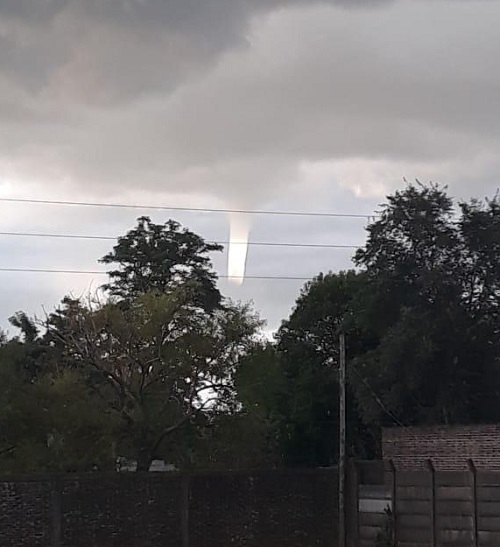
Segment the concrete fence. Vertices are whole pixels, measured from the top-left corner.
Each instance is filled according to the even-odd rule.
[[[0,480],[0,546],[13,547],[287,547],[334,547],[338,546],[337,469],[325,469],[183,474],[163,473],[4,478]],[[435,470],[431,464],[420,470],[401,470],[381,462],[351,462],[347,483],[347,546],[352,547],[500,547],[500,472],[479,470],[471,463],[461,471]]]
[[[357,546],[362,547],[374,547],[384,537],[388,545],[394,544],[399,547],[500,547],[500,472],[477,470],[473,462],[469,462],[469,468],[462,471],[436,471],[430,461],[427,469],[411,471],[397,469],[391,464],[384,470],[380,464],[363,464],[371,468],[371,477],[358,468],[358,504]]]

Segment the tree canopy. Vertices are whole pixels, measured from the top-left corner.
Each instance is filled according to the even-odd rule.
[[[68,317],[65,332],[52,331],[62,340],[72,365],[81,372],[87,384],[100,398],[109,413],[114,414],[121,427],[121,446],[129,456],[137,461],[139,470],[148,470],[153,459],[160,457],[166,440],[189,422],[193,426],[201,413],[212,413],[233,407],[235,403],[234,374],[239,361],[253,346],[259,322],[246,308],[227,305],[211,314],[201,310],[194,314],[190,308],[191,294],[180,287],[166,294],[152,292],[139,296],[126,308],[110,301],[93,307],[74,308]],[[53,329],[49,320],[48,328]]]
[[[260,335],[261,322],[248,305],[234,304],[220,294],[209,254],[222,249],[172,221],[160,225],[143,216],[102,261],[114,266],[102,300],[63,298],[61,305],[40,324],[20,311],[9,320],[21,333],[13,338],[0,335],[0,468],[3,472],[114,469],[119,456],[131,459],[144,471],[155,457],[182,466],[238,467],[279,465],[310,466],[335,464],[338,450],[338,336],[342,330],[347,338],[348,452],[353,457],[376,457],[380,427],[391,425],[449,424],[500,421],[498,398],[500,391],[500,203],[498,199],[455,203],[443,186],[417,183],[391,194],[367,228],[367,243],[355,253],[353,270],[318,275],[304,286],[289,317],[284,320],[273,342],[265,342]]]
[[[371,388],[381,395],[382,401],[398,419],[407,424],[440,423],[444,424],[477,421],[494,421],[500,418],[497,402],[499,383],[498,301],[499,296],[500,232],[498,201],[461,203],[456,210],[445,189],[436,185],[411,185],[389,197],[378,219],[368,227],[368,240],[365,248],[359,250],[355,258],[356,263],[365,273],[367,282],[363,297],[364,309],[356,310],[365,330],[374,328],[378,337],[378,344],[367,352],[357,355],[354,360],[362,376],[370,381]],[[368,418],[386,421],[391,419],[366,391],[366,386],[358,385],[358,396]]]
[[[175,464],[193,463],[192,451],[208,452],[199,444],[209,428],[219,427],[222,416],[235,414],[240,406],[236,398],[235,379],[239,363],[259,342],[260,321],[248,306],[234,304],[221,296],[216,286],[216,276],[211,267],[209,252],[221,250],[173,221],[159,226],[142,216],[136,228],[120,239],[112,252],[102,260],[106,263],[119,263],[119,269],[111,271],[106,295],[98,299],[63,298],[59,308],[47,316],[40,326],[22,312],[14,315],[10,322],[21,331],[21,336],[0,343],[0,375],[4,377],[2,396],[4,425],[0,439],[0,465],[7,469],[85,470],[114,467],[118,456],[136,460],[138,470],[148,470],[153,459],[160,458]]]
[[[105,264],[116,264],[117,268],[108,272],[111,281],[104,286],[111,294],[124,299],[133,298],[146,292],[156,291],[162,294],[189,283],[193,292],[193,303],[209,311],[218,307],[221,302],[221,295],[216,286],[217,276],[213,270],[209,253],[221,251],[223,246],[207,242],[201,237],[173,220],[169,220],[164,224],[154,224],[148,216],[138,218],[137,226],[119,239],[113,250],[100,260]]]
[[[500,420],[498,397],[500,391],[499,292],[500,272],[500,207],[497,197],[483,202],[475,200],[455,204],[445,188],[438,185],[415,183],[388,197],[376,218],[367,227],[367,243],[354,256],[355,270],[318,276],[304,287],[289,318],[284,321],[277,335],[276,358],[282,377],[281,383],[287,395],[280,398],[278,389],[274,405],[281,415],[279,431],[280,449],[285,462],[297,465],[324,465],[336,460],[338,423],[338,336],[341,329],[347,336],[348,375],[348,438],[350,454],[364,457],[376,454],[378,430],[382,426],[495,422]]]
[[[338,342],[340,332],[347,327],[354,301],[364,278],[352,271],[335,274],[320,275],[305,286],[289,319],[284,321],[277,335],[277,351],[283,373],[286,392],[281,411],[284,417],[282,425],[283,450],[286,462],[292,465],[331,465],[336,461],[338,450],[338,426],[339,422],[338,403],[339,390],[337,374],[339,361]],[[357,411],[354,396],[349,388],[348,393],[349,449],[350,455],[365,456],[371,455],[372,448],[369,442],[369,432],[364,426]],[[350,353],[361,348],[363,340],[353,335],[348,337]]]

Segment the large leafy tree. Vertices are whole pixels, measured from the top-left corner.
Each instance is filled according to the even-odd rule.
[[[61,338],[70,360],[75,368],[82,371],[88,384],[104,402],[108,411],[121,421],[120,445],[123,452],[138,461],[138,470],[147,470],[152,460],[162,456],[176,459],[183,448],[176,445],[183,440],[179,432],[207,424],[207,416],[231,410],[235,404],[234,374],[241,358],[254,346],[260,321],[245,308],[228,304],[210,313],[200,308],[193,309],[191,292],[184,286],[172,290],[167,294],[152,292],[141,295],[130,301],[128,307],[112,301],[94,306],[73,306],[67,317],[64,331],[52,330],[52,335]],[[47,326],[50,332],[52,327],[50,320]]]
[[[336,461],[338,452],[338,426],[339,422],[338,403],[339,388],[338,381],[338,366],[339,362],[338,345],[340,331],[347,332],[349,353],[358,352],[370,342],[369,338],[359,336],[352,319],[353,305],[365,277],[350,271],[337,274],[321,275],[305,286],[289,319],[283,323],[278,333],[277,351],[283,376],[286,396],[281,398],[280,410],[283,417],[280,427],[281,448],[285,462],[291,465],[330,465]],[[349,451],[352,456],[371,456],[373,449],[372,437],[361,421],[353,395],[349,388],[348,393]]]
[[[239,362],[254,346],[261,323],[248,308],[222,300],[208,253],[222,249],[172,221],[159,225],[144,217],[139,219],[137,227],[126,234],[102,261],[118,265],[109,274],[108,293],[101,302],[64,297],[60,307],[48,316],[42,327],[21,312],[10,320],[22,334],[9,341],[0,340],[0,446],[1,466],[6,470],[83,470],[108,467],[120,454],[137,460],[139,470],[146,469],[153,458],[160,457],[186,465],[204,458],[200,447],[206,439],[222,439],[228,430],[240,428],[236,415],[240,405],[236,400],[235,373]],[[229,428],[219,425],[228,422]]]
[[[209,253],[223,250],[220,245],[206,242],[203,238],[172,220],[168,220],[165,224],[154,224],[149,217],[139,217],[137,226],[119,239],[113,250],[100,260],[105,264],[116,264],[117,268],[108,272],[111,281],[104,287],[113,295],[125,299],[132,299],[143,293],[154,291],[163,294],[187,283],[194,287],[193,301],[208,311],[214,310],[221,304],[221,295],[216,286],[217,275],[213,272]]]
[[[275,345],[268,342],[258,346],[243,360],[238,368],[235,378],[237,397],[240,404],[239,411],[234,413],[223,422],[220,435],[215,439],[220,441],[216,446],[221,454],[226,454],[226,458],[221,460],[228,463],[232,460],[241,466],[251,467],[264,465],[268,467],[283,464],[283,457],[281,435],[283,421],[282,404],[288,395],[282,369]]]
[[[283,372],[286,397],[278,398],[275,404],[281,414],[280,439],[285,461],[296,464],[323,465],[335,460],[338,427],[338,394],[337,375],[339,330],[343,329],[347,336],[348,374],[348,429],[351,454],[371,455],[378,426],[385,425],[482,422],[499,420],[500,366],[499,308],[500,290],[500,204],[496,198],[485,202],[472,201],[455,205],[444,187],[416,183],[389,196],[379,215],[368,227],[368,243],[355,254],[358,271],[320,276],[305,286],[289,319],[284,322],[278,334],[277,359]]]
[[[100,399],[94,396],[78,370],[50,368],[43,352],[37,354],[43,361],[43,372],[37,367],[35,376],[24,364],[33,362],[33,346],[37,340],[25,341],[15,338],[0,344],[0,469],[3,473],[55,471],[89,471],[95,468],[104,469],[114,467],[114,454],[113,431],[115,427]]]
[[[366,419],[386,423],[423,424],[499,420],[498,396],[500,381],[499,358],[500,354],[498,313],[500,273],[500,209],[497,201],[463,203],[456,209],[445,188],[435,185],[421,185],[415,184],[390,196],[378,219],[368,227],[368,242],[356,255],[356,262],[365,272],[367,283],[362,299],[364,306],[358,309],[358,319],[364,328],[373,328],[379,337],[376,346],[358,356],[354,362],[360,377],[353,379]]]

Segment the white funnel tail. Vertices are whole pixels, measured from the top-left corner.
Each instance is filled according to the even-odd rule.
[[[241,284],[245,276],[246,262],[248,250],[249,230],[249,223],[247,215],[239,214],[231,214],[230,219],[230,231],[228,255],[228,276],[230,281],[237,284]]]

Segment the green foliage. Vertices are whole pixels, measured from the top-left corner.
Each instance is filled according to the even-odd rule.
[[[241,357],[253,346],[259,322],[247,309],[228,304],[210,314],[200,309],[193,310],[190,292],[181,287],[167,294],[146,293],[129,302],[126,306],[110,301],[92,308],[84,307],[73,308],[74,314],[67,315],[66,332],[52,332],[63,340],[68,357],[74,365],[84,375],[88,386],[99,395],[108,412],[120,421],[122,443],[120,448],[139,462],[139,469],[147,469],[152,460],[160,457],[169,437],[189,423],[193,427],[201,412],[211,413],[232,408],[235,403],[233,380],[235,370]]]
[[[233,412],[219,415],[200,444],[201,454],[198,465],[205,467],[244,469],[259,467],[272,467],[283,464],[280,442],[281,427],[283,420],[281,405],[287,395],[282,368],[277,355],[275,345],[267,343],[256,345],[241,361],[235,372],[235,386],[237,403]]]
[[[354,364],[362,381],[353,377],[353,384],[366,421],[392,425],[394,418],[407,424],[483,422],[500,420],[497,396],[500,383],[498,306],[500,275],[500,209],[496,199],[482,204],[474,201],[460,206],[460,217],[453,207],[453,202],[444,189],[436,185],[412,186],[391,196],[378,219],[369,226],[367,246],[356,253],[356,261],[366,274],[366,286],[356,313],[362,332],[374,330],[379,340],[370,350],[355,355]]]
[[[283,417],[280,428],[283,457],[288,465],[328,466],[336,462],[338,451],[338,341],[341,328],[347,329],[350,354],[364,344],[363,338],[358,337],[351,317],[354,301],[364,278],[352,271],[335,274],[321,275],[306,285],[289,320],[284,322],[278,333],[278,343],[277,350],[284,379],[284,395],[280,402],[280,410]],[[349,388],[348,394],[349,452],[352,456],[365,457],[373,453],[373,438],[360,419],[352,392]]]
[[[30,343],[34,343],[38,336],[39,332],[38,328],[32,319],[27,316],[24,312],[18,312],[13,316],[9,320],[12,325],[20,330],[24,337],[25,342]]]
[[[209,426],[201,430],[201,434],[194,437],[192,457],[189,466],[205,469],[249,469],[263,467],[273,467],[279,463],[273,449],[275,444],[270,433],[269,424],[252,413],[242,410],[237,412],[223,413],[213,417]]]
[[[0,400],[0,469],[3,473],[55,471],[87,471],[97,468],[101,469],[112,468],[114,459],[112,435],[113,425],[98,399],[92,396],[80,375],[75,371],[68,370],[60,373],[46,374],[40,379],[27,382],[17,366],[21,346],[16,343],[16,358],[12,359],[13,341],[0,348],[0,381],[2,386]]]
[[[143,293],[151,292],[166,293],[189,283],[193,292],[193,302],[210,312],[221,304],[221,295],[216,286],[216,278],[208,253],[223,250],[220,245],[208,243],[198,235],[185,228],[181,228],[180,224],[172,220],[162,224],[154,224],[149,217],[138,218],[137,227],[118,239],[118,243],[114,246],[113,251],[104,256],[100,261],[105,264],[117,264],[118,268],[107,273],[111,280],[105,287],[112,295],[125,299],[132,299]]]
[[[193,465],[201,458],[200,439],[215,430],[220,440],[232,426],[230,416],[238,410],[234,381],[239,361],[254,348],[261,323],[248,307],[221,301],[208,253],[221,249],[172,221],[157,226],[144,216],[136,228],[120,239],[114,250],[102,260],[106,263],[117,263],[120,269],[110,272],[109,297],[102,302],[64,297],[60,307],[48,316],[41,329],[21,311],[10,322],[21,331],[21,336],[8,341],[3,337],[0,342],[0,467],[4,472],[108,469],[113,466],[118,455],[138,460],[138,470],[148,469],[152,458],[164,458],[171,463]]]
[[[350,454],[364,457],[373,455],[379,427],[383,425],[488,422],[500,420],[498,393],[500,389],[500,348],[498,304],[500,296],[500,207],[497,198],[484,202],[461,203],[457,211],[445,189],[436,185],[415,184],[390,196],[377,219],[368,226],[368,244],[356,253],[357,272],[321,275],[305,286],[290,317],[279,330],[276,360],[281,371],[281,389],[275,390],[272,405],[277,416],[279,445],[284,463],[296,465],[328,465],[336,460],[338,433],[338,335],[341,328],[346,333],[348,364],[348,441]]]
[[[304,287],[289,318],[281,324],[275,344],[265,344],[257,337],[261,324],[248,307],[226,302],[218,291],[208,253],[221,250],[173,221],[158,226],[145,217],[101,261],[118,267],[109,273],[108,296],[102,303],[64,297],[59,309],[48,316],[43,329],[22,312],[10,319],[21,335],[10,339],[0,335],[0,471],[5,472],[40,471],[82,471],[113,468],[117,455],[137,460],[142,470],[156,457],[183,467],[242,468],[279,465],[321,466],[335,464],[338,447],[338,337],[341,329],[347,336],[347,390],[348,450],[351,457],[375,456],[378,431],[383,425],[485,422],[499,422],[500,362],[500,204],[498,200],[462,202],[457,209],[444,187],[414,184],[388,197],[377,219],[368,226],[367,245],[355,254],[356,271],[321,274]]]

